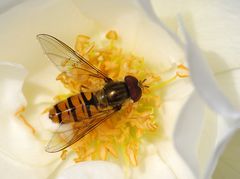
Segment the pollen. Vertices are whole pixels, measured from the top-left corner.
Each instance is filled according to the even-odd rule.
[[[32,134],[36,134],[36,130],[35,129],[28,121],[24,116],[23,113],[24,113],[26,108],[24,107],[26,106],[23,106],[19,107],[19,109],[15,112],[15,116],[19,119],[25,124],[23,125],[27,125],[25,126],[30,129],[32,133]]]
[[[142,97],[138,102],[134,103],[130,100],[124,104],[121,110],[116,113],[99,126],[77,142],[71,146],[69,150],[74,151],[76,155],[74,161],[79,162],[89,160],[108,160],[121,162],[129,165],[136,166],[140,157],[140,149],[145,147],[141,143],[149,138],[153,138],[162,133],[161,126],[161,120],[159,116],[159,108],[163,102],[159,89],[168,85],[179,77],[188,75],[188,69],[183,65],[179,65],[176,70],[174,75],[170,78],[166,80],[162,80],[161,76],[153,71],[144,61],[144,59],[133,54],[125,52],[119,45],[119,36],[116,31],[112,30],[106,33],[104,41],[100,46],[97,46],[90,37],[83,35],[77,36],[75,47],[77,52],[82,55],[92,64],[113,79],[119,81],[123,80],[125,76],[130,75],[134,76],[141,81],[144,80]],[[80,74],[78,79],[71,78],[65,73],[61,73],[57,78],[57,80],[61,81],[64,85],[73,95],[80,91],[78,90],[95,91],[103,88],[104,82],[96,78],[89,78]],[[67,153],[63,151],[61,158],[65,158]]]
[[[67,154],[67,150],[63,150],[60,157],[62,160],[66,160]]]
[[[111,30],[111,32],[110,30],[107,34],[106,32],[106,38],[109,40],[118,40],[118,35],[116,31]]]

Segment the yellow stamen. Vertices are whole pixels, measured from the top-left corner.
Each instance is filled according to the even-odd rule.
[[[31,131],[34,135],[36,132],[35,128],[31,125],[21,113],[23,113],[25,110],[26,109],[25,106],[22,106],[16,111],[15,116],[21,120]]]
[[[60,157],[62,160],[66,160],[67,154],[67,150],[63,150]]]
[[[179,67],[177,68],[182,69],[188,71],[190,70],[185,66],[182,64],[181,64],[177,66]]]
[[[159,93],[159,89],[168,85],[174,81],[179,77],[181,78],[187,76],[188,68],[181,64],[178,66],[174,76],[169,79],[163,81],[161,77],[153,73],[144,63],[144,59],[129,53],[125,53],[121,48],[117,47],[117,43],[119,37],[116,31],[110,31],[104,36],[108,41],[99,47],[91,41],[90,37],[82,35],[78,36],[75,44],[76,51],[85,56],[87,60],[114,80],[122,81],[126,75],[130,75],[134,76],[141,81],[145,79],[143,87],[143,91],[142,98],[136,103],[134,103],[130,100],[123,105],[122,109],[112,116],[108,120],[92,131],[72,146],[70,150],[73,150],[78,156],[73,160],[77,162],[94,159],[95,160],[99,159],[104,160],[110,159],[115,160],[123,158],[126,158],[131,165],[135,166],[138,164],[137,157],[138,154],[140,141],[149,133],[153,134],[158,131],[159,125],[156,121],[157,113],[158,109],[162,103],[161,96]],[[66,88],[70,90],[70,94],[66,95],[60,95],[56,97],[58,101],[65,99],[69,96],[77,93],[81,90],[90,91],[96,91],[103,88],[104,84],[105,84],[103,80],[95,78],[90,78],[86,75],[82,75],[82,72],[74,65],[71,70],[72,76],[68,76],[65,72],[58,75],[57,80],[61,81]],[[66,152],[62,152],[61,158],[64,158]],[[144,85],[150,87],[145,89]],[[76,127],[77,124],[72,126]]]
[[[24,112],[26,108],[24,107],[26,106],[22,106],[15,112],[15,116],[19,116],[22,112]]]

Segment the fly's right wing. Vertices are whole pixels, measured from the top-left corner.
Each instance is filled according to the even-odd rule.
[[[45,53],[48,57],[56,66],[60,71],[65,72],[69,75],[71,76],[78,75],[87,75],[90,77],[100,78],[107,82],[112,80],[105,74],[104,73],[89,62],[82,56],[67,45],[63,42],[52,36],[47,34],[38,34],[37,37]]]

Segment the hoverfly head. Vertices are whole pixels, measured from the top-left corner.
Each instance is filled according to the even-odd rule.
[[[138,79],[133,76],[129,76],[131,75],[127,76],[126,75],[125,79],[124,79],[128,89],[130,97],[134,102],[136,102],[140,99],[142,95],[142,91],[141,84],[138,80]]]

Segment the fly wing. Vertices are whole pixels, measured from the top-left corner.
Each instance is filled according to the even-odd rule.
[[[52,138],[49,142],[45,150],[48,152],[53,153],[58,152],[70,146],[82,138],[94,129],[101,124],[118,110],[120,109],[118,108],[114,108],[106,110],[105,110],[98,113],[94,114],[91,118],[85,119],[79,122],[75,122],[68,124],[60,124],[59,128],[57,130],[54,134]]]
[[[87,75],[91,77],[100,78],[107,82],[112,80],[106,76],[102,71],[98,69],[87,61],[84,57],[79,54],[63,42],[52,36],[47,34],[38,34],[37,37],[45,53],[48,57],[56,66],[60,71],[65,72],[69,75],[71,76],[78,75]]]

